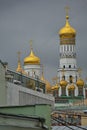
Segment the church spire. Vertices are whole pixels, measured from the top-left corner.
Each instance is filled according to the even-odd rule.
[[[16,70],[18,72],[22,73],[22,69],[20,60],[20,56],[21,52],[19,50],[18,55],[18,66]]]
[[[18,52],[18,65],[16,71],[17,72],[18,72],[27,76],[27,73],[23,70],[21,65],[20,56],[21,52],[19,50]]]

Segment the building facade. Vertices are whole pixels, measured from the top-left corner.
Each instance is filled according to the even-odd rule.
[[[31,77],[24,75],[24,73],[21,73],[15,72],[7,68],[5,64],[1,61],[0,62],[0,106],[5,106],[24,105],[29,104],[27,105],[40,104],[48,104],[52,105],[53,108],[54,104],[54,97],[51,95],[47,95],[45,91],[45,83],[43,82],[39,79]]]
[[[35,78],[40,78],[41,76],[41,69],[40,58],[35,55],[33,51],[32,44],[32,39],[30,42],[31,47],[29,48],[31,48],[30,53],[27,57],[24,58],[24,68],[25,72],[29,75],[27,76],[37,77]]]

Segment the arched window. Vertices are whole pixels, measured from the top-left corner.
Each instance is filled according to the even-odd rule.
[[[80,87],[79,86],[78,91],[79,96],[83,96],[83,89],[84,88]]]
[[[71,68],[71,65],[69,65],[69,68]]]
[[[65,75],[63,75],[63,79],[65,80]]]
[[[62,87],[62,96],[66,96],[66,87]]]
[[[74,97],[74,90],[68,90],[68,95],[72,97]]]

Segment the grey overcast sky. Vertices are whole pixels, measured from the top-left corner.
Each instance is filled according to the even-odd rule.
[[[65,14],[66,16],[65,10],[65,6],[69,6],[70,7],[69,14],[69,19],[70,23],[77,31],[76,41],[77,59],[77,64],[82,70],[82,74],[83,78],[87,78],[87,25],[87,0],[0,0],[0,59],[4,62],[8,62],[8,64],[9,68],[15,70],[17,67],[17,52],[21,50],[21,63],[23,66],[23,61],[25,57],[29,55],[30,49],[29,42],[32,38],[33,42],[33,49],[36,55],[40,57],[41,61],[41,64],[45,65],[44,66],[44,72],[45,78],[51,81],[52,78],[57,75],[57,71],[59,63],[59,39],[58,32],[61,27],[64,26],[65,22]]]

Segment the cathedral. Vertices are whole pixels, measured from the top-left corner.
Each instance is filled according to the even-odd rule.
[[[20,58],[20,52],[18,52],[18,65],[16,71],[16,72],[21,73],[24,75],[28,76],[29,77],[34,78],[38,80],[40,80],[46,84],[45,86],[47,86],[43,89],[45,89],[45,93],[47,93],[51,92],[51,85],[49,81],[45,79],[43,69],[43,65],[42,65],[39,57],[35,55],[34,51],[33,50],[32,44],[32,40],[30,40],[30,52],[28,56],[24,58],[24,66],[22,69]],[[33,89],[33,86],[30,88]],[[36,88],[37,90],[37,87]]]

